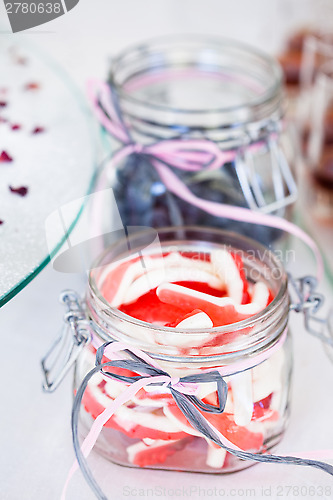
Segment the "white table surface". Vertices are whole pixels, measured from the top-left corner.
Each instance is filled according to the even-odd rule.
[[[57,298],[61,290],[72,287],[82,292],[85,286],[85,277],[58,273],[49,266],[25,289],[1,310],[0,323],[2,342],[0,353],[1,388],[0,479],[0,498],[4,500],[58,500],[68,471],[73,460],[70,426],[71,398],[71,375],[53,395],[44,394],[41,389],[40,360],[59,328],[63,312]],[[201,33],[221,35],[241,39],[271,51],[277,50],[282,34],[311,16],[311,3],[306,0],[287,1],[283,0],[232,0],[190,0],[117,0],[81,0],[77,7],[65,16],[22,35],[11,35],[2,2],[0,6],[0,36],[18,37],[36,44],[48,52],[62,64],[82,88],[88,76],[103,77],[106,70],[108,57],[126,45],[159,34],[188,33]],[[217,476],[128,469],[117,466],[92,453],[90,463],[109,499],[120,500],[127,498],[256,498],[333,498],[333,479],[320,471],[308,468],[283,465],[260,464],[236,474]],[[293,314],[292,323],[294,335],[295,362],[291,420],[287,432],[277,451],[282,454],[316,449],[333,448],[333,389],[333,367],[319,342],[305,333],[300,317]],[[314,266],[307,250],[300,243],[293,243],[296,259],[293,268],[294,275],[298,276],[314,272]],[[82,479],[80,473],[76,473],[68,492],[68,500],[86,500],[95,498]],[[324,282],[321,289],[327,294],[329,304],[333,304],[332,291]]]

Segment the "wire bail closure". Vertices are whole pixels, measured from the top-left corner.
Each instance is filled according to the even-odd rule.
[[[64,324],[60,334],[53,343],[41,361],[42,370],[44,378],[43,385],[44,391],[51,393],[55,391],[77,359],[85,345],[91,342],[92,335],[90,325],[83,308],[78,294],[72,290],[64,290],[59,297],[60,302],[66,306],[67,311],[64,316]]]
[[[291,299],[290,309],[298,313],[301,312],[304,314],[304,324],[307,332],[316,337],[326,344],[333,348],[333,326],[330,320],[330,312],[326,318],[317,317],[317,313],[324,303],[325,298],[323,294],[316,292],[318,281],[314,276],[305,276],[301,278],[295,279],[288,272],[289,287]],[[327,329],[328,334],[324,333]]]
[[[245,200],[249,208],[267,214],[273,213],[282,216],[285,208],[297,200],[298,190],[287,159],[280,146],[277,141],[282,128],[279,124],[273,123],[268,123],[266,127],[266,138],[253,137],[248,130],[246,134],[243,145],[235,149],[236,152],[234,162],[235,171]],[[273,199],[268,201],[263,191],[262,180],[256,166],[255,153],[262,149],[266,149],[266,154],[269,156],[271,168],[271,180],[273,188]],[[257,146],[261,143],[261,147]]]

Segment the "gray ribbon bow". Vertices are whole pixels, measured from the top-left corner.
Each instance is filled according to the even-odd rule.
[[[254,461],[309,466],[320,469],[333,476],[333,466],[317,460],[303,459],[291,456],[285,456],[258,454],[232,449],[224,445],[215,433],[199,410],[211,413],[222,413],[225,407],[228,389],[227,384],[218,371],[209,372],[186,376],[179,379],[182,384],[191,383],[202,383],[217,382],[218,406],[205,403],[195,396],[190,394],[185,394],[179,391],[172,385],[170,375],[166,372],[151,365],[129,350],[124,351],[131,359],[118,360],[102,363],[103,354],[107,346],[114,342],[107,342],[97,349],[95,367],[84,378],[75,396],[72,412],[72,434],[75,453],[80,468],[86,481],[99,500],[108,500],[96,481],[81,450],[78,435],[78,419],[83,395],[91,378],[98,372],[109,378],[130,384],[147,376],[166,376],[170,377],[169,389],[177,405],[192,426],[204,436],[230,453],[241,459]],[[111,367],[123,368],[139,374],[136,376],[126,376],[104,371],[105,367]],[[161,382],[155,383],[153,381],[150,385],[162,386]]]

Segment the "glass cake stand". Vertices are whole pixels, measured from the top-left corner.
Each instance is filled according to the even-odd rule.
[[[92,187],[97,161],[96,130],[89,110],[83,97],[63,71],[45,55],[41,54],[35,47],[14,42],[1,36],[0,46],[0,198],[0,307],[14,296],[42,270],[65,241],[64,232],[54,232],[51,241],[46,237],[45,224],[48,217],[63,206],[86,195]],[[71,214],[71,221],[67,220],[66,237],[72,230],[82,210],[82,202]]]

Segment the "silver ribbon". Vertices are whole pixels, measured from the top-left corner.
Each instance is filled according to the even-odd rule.
[[[199,410],[212,413],[222,413],[225,407],[228,389],[227,385],[220,373],[215,371],[185,376],[178,380],[183,384],[192,383],[202,383],[217,382],[218,405],[216,406],[204,403],[194,395],[182,393],[173,386],[170,375],[166,372],[151,365],[128,349],[124,351],[131,359],[118,360],[102,363],[104,351],[113,342],[107,342],[97,349],[95,367],[86,375],[77,391],[74,401],[72,412],[72,434],[75,453],[80,468],[87,483],[99,500],[108,500],[95,479],[81,450],[78,435],[78,425],[79,413],[84,393],[91,378],[98,372],[111,379],[129,384],[148,376],[152,377],[161,375],[170,377],[169,389],[177,405],[192,426],[205,437],[235,456],[241,459],[259,462],[277,463],[315,467],[333,476],[333,466],[320,461],[289,456],[268,455],[235,450],[224,445]],[[110,368],[115,367],[130,370],[139,374],[136,376],[124,376],[104,371],[106,367]],[[153,383],[149,385],[162,385],[162,383]]]

